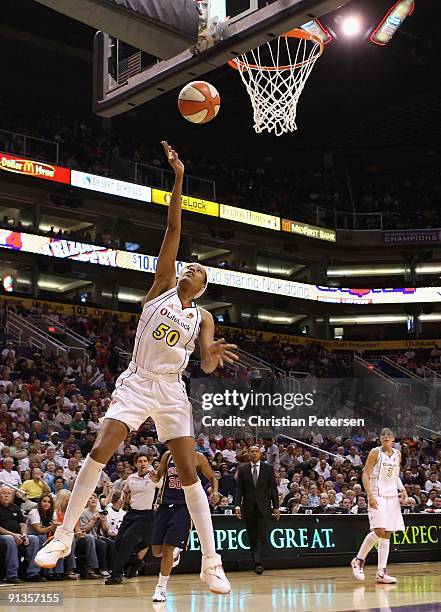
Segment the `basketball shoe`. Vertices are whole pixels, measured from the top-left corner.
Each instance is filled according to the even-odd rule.
[[[359,581],[364,581],[365,579],[364,568],[365,561],[355,557],[351,562],[351,566],[354,577]]]
[[[54,568],[56,565],[58,560],[64,558],[70,554],[71,550],[74,533],[66,531],[60,525],[55,531],[54,536],[37,554],[35,558],[36,564],[43,568]]]
[[[217,553],[205,556],[202,556],[202,563],[200,575],[201,580],[202,580],[208,584],[211,591],[218,594],[226,594],[230,592],[231,588],[230,584],[224,573],[221,556]]]
[[[154,594],[152,597],[152,601],[155,602],[165,602],[167,598],[167,594],[165,588],[161,586],[156,586]]]
[[[395,584],[397,581],[395,577],[390,576],[386,573],[386,569],[382,569],[384,570],[378,570],[375,579],[376,583],[387,584]]]

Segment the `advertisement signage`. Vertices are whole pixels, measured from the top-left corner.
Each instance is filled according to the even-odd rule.
[[[266,568],[313,566],[328,566],[348,563],[358,549],[369,530],[367,515],[338,515],[328,514],[306,515],[282,515],[279,521],[271,520],[264,557]],[[423,514],[403,514],[406,531],[394,533],[391,538],[390,557],[392,562],[426,561],[439,559],[441,554],[441,523],[437,515]],[[213,515],[216,549],[221,555],[225,567],[231,570],[252,565],[248,537],[244,522],[233,516]],[[197,571],[200,566],[200,543],[196,532],[192,530],[188,549],[181,557],[180,569],[186,571]],[[372,551],[368,557],[368,561],[376,558],[376,551]]]
[[[70,183],[71,173],[70,169],[44,162],[23,158],[19,156],[4,153],[0,153],[0,170],[4,171],[47,180],[57,182],[68,184]]]
[[[268,229],[280,231],[280,218],[276,216],[249,210],[223,204],[220,204],[220,218],[228,220],[247,224]]]
[[[187,211],[194,212],[211,216],[219,217],[219,204],[216,202],[205,200],[201,198],[185,195],[181,196],[182,209]],[[152,189],[152,202],[158,204],[169,206],[171,197],[171,192],[158,189]]]
[[[151,188],[146,186],[92,174],[78,171],[72,169],[71,178],[71,184],[74,186],[106,194],[118,196],[125,198],[143,201],[144,202],[151,202]]]
[[[333,303],[368,304],[403,304],[429,302],[439,302],[441,294],[441,287],[355,289],[320,286],[282,279],[212,267],[207,267],[209,283],[242,290],[269,293],[293,298]],[[59,239],[3,229],[0,229],[0,248],[31,253],[103,266],[149,273],[156,273],[157,256],[148,255],[83,243],[78,241]],[[176,271],[178,275],[186,262],[176,261]]]
[[[337,239],[337,235],[335,230],[311,225],[290,220],[282,219],[282,231],[301,235],[310,238],[335,243]]]
[[[382,233],[383,241],[385,244],[403,246],[401,245],[424,244],[428,244],[439,243],[441,238],[441,229],[423,229],[421,230],[406,230],[388,231]]]

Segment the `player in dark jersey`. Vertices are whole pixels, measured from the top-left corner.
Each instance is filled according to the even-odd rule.
[[[159,578],[153,597],[153,602],[165,602],[167,595],[166,590],[171,571],[179,562],[180,551],[186,549],[192,524],[190,515],[187,508],[185,497],[174,460],[170,451],[166,451],[162,457],[157,473],[152,477],[153,481],[160,482],[162,477],[162,482],[156,502],[159,506],[154,519],[152,542],[152,552],[154,556],[161,557],[161,562]],[[196,452],[196,469],[205,476],[210,483],[212,495],[218,492],[218,482],[205,456],[201,452]]]

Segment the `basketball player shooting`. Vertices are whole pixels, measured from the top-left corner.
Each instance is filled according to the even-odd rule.
[[[394,439],[392,431],[388,428],[384,428],[380,434],[381,447],[374,448],[370,452],[364,468],[362,477],[365,490],[368,496],[368,514],[371,531],[364,540],[356,557],[351,561],[351,565],[354,577],[361,582],[365,580],[364,569],[365,559],[372,548],[378,541],[378,564],[376,578],[376,583],[395,584],[397,579],[388,575],[386,571],[390,545],[390,538],[393,532],[405,530],[400,503],[407,504],[407,492],[399,477],[401,461],[401,453],[392,446]]]
[[[196,459],[191,406],[181,376],[195,347],[195,339],[199,339],[202,370],[208,374],[225,362],[230,363],[238,359],[235,345],[225,343],[224,339],[214,340],[215,327],[211,314],[195,304],[194,300],[203,294],[207,286],[207,272],[201,264],[193,263],[183,268],[176,282],[176,263],[181,231],[181,201],[184,167],[176,152],[165,142],[161,142],[169,163],[176,175],[168,213],[167,227],[159,255],[154,282],[146,297],[138,325],[132,359],[127,370],[122,373],[116,382],[110,406],[105,416],[94,445],[78,474],[62,525],[57,528],[53,539],[39,551],[35,561],[42,567],[54,567],[59,559],[67,556],[71,549],[74,527],[96,486],[103,468],[130,431],[136,431],[149,416],[154,419],[160,442],[166,442],[173,456],[185,496],[186,503],[201,544],[202,556],[201,579],[208,583],[210,590],[216,593],[229,593],[230,585],[224,573],[220,556],[216,553],[212,523],[208,501],[196,471]]]

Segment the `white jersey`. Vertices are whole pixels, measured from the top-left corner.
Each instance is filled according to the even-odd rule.
[[[371,488],[374,496],[385,497],[397,497],[398,493],[398,482],[400,470],[400,459],[398,451],[396,449],[392,449],[393,453],[390,457],[380,448],[378,450],[378,458],[374,466],[370,479]]]
[[[169,290],[145,304],[137,329],[132,359],[135,364],[144,369],[159,374],[179,374],[185,370],[190,356],[194,350],[196,340],[200,332],[201,314],[200,309],[193,301],[190,307],[183,308],[176,287]]]

